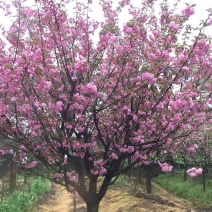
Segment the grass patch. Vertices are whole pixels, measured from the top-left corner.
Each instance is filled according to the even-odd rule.
[[[156,181],[160,186],[173,193],[180,197],[188,200],[193,202],[196,206],[196,207],[207,208],[212,208],[212,191],[210,187],[211,187],[211,181],[206,182],[208,183],[207,189],[206,187],[206,192],[203,191],[203,187],[200,181],[196,179],[192,179],[190,178],[185,182],[183,181],[181,176],[171,176],[171,174],[164,174],[157,177]]]
[[[117,187],[119,188],[124,187],[128,185],[130,184],[128,183],[132,183],[132,179],[131,179],[126,175],[120,175],[118,178],[112,186]]]
[[[9,196],[0,203],[0,211],[9,212],[13,212],[11,211],[18,212],[25,212],[29,211],[29,208],[33,206],[42,196],[44,194],[50,191],[50,182],[47,180],[42,180],[39,178],[35,178],[37,179],[34,179],[28,188],[23,192],[17,192]]]

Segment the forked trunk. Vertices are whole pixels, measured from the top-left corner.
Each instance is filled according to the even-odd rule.
[[[99,203],[97,202],[98,203],[94,202],[91,202],[87,204],[87,212],[98,212],[99,210]]]
[[[99,210],[99,206],[100,202],[105,195],[111,181],[113,175],[110,173],[106,175],[98,192],[97,191],[97,182],[98,176],[92,175],[90,177],[89,187],[89,191],[86,195],[82,195],[84,196],[83,200],[84,200],[87,206],[87,212],[98,212]]]

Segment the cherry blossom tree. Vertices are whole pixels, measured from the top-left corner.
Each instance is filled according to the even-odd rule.
[[[206,182],[207,176],[210,172],[212,165],[212,155],[211,148],[212,144],[211,137],[206,137],[209,135],[206,135],[205,140],[206,141],[202,142],[200,147],[199,147],[196,156],[197,154],[197,158],[196,162],[200,168],[199,169],[199,173],[200,171],[202,175],[202,179],[203,191],[206,191]]]
[[[194,167],[186,171],[191,177],[195,177],[201,174],[202,174],[203,191],[206,191],[206,175],[210,172],[212,165],[212,153],[211,149],[212,145],[211,134],[211,127],[209,126],[205,126],[203,125],[198,131],[198,137],[195,137],[197,138],[193,140],[193,144],[195,141],[195,144],[191,145],[188,149],[188,150],[192,156],[190,159],[191,163],[200,168],[198,168],[198,169]]]
[[[203,189],[205,192],[206,188],[206,175],[209,171],[211,167],[212,163],[211,162],[211,129],[210,124],[208,125],[203,125],[196,131],[191,134],[186,139],[182,140],[181,139],[177,142],[178,146],[174,152],[174,156],[175,160],[182,161],[182,163],[184,167],[184,181],[188,180],[187,179],[187,175],[191,176],[193,178],[197,177],[198,175],[202,175],[203,181]]]
[[[11,4],[1,5],[6,14],[12,18],[13,22],[12,26],[7,30],[1,27],[2,34],[9,43],[9,46],[0,40],[0,134],[10,138],[18,148],[16,156],[16,160],[22,161],[26,154],[46,167],[45,176],[58,183],[65,186],[69,192],[72,186],[86,203],[88,212],[94,212],[98,211],[100,201],[115,178],[136,164],[146,163],[155,153],[171,149],[179,138],[185,138],[211,118],[205,112],[211,102],[211,78],[212,74],[210,41],[204,33],[204,29],[212,24],[210,10],[207,19],[197,28],[190,27],[188,20],[195,12],[193,5],[186,5],[182,12],[176,12],[177,3],[171,6],[165,1],[147,0],[142,0],[139,8],[135,7],[129,0],[121,0],[116,8],[109,0],[99,1],[104,18],[103,22],[90,19],[91,1],[86,4],[78,2],[59,0],[35,0],[33,6],[27,6],[23,0],[14,0]],[[119,25],[119,15],[124,8],[128,9],[130,20],[123,25]],[[156,14],[155,9],[160,2],[160,10]],[[72,15],[67,8],[74,8]],[[130,158],[130,164],[123,163]],[[100,182],[97,187],[97,181],[100,177]],[[202,94],[203,89],[209,91]],[[196,34],[192,35],[193,30]]]
[[[187,175],[189,175],[193,177],[199,174],[196,173],[196,169],[194,166],[193,169],[188,169],[195,165],[195,159],[196,155],[195,154],[198,147],[197,143],[200,141],[197,142],[198,134],[197,132],[193,133],[185,139],[180,140],[178,141],[179,143],[177,146],[176,150],[174,153],[174,158],[176,161],[180,161],[182,162],[177,165],[181,166],[179,165],[183,166],[183,177],[184,181],[187,181]]]

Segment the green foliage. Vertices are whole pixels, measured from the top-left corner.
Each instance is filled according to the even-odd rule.
[[[42,196],[45,193],[49,191],[50,191],[50,182],[47,180],[41,180],[41,178],[35,178],[27,190],[23,192],[17,192],[11,195],[4,200],[0,203],[0,211],[3,212],[13,212],[11,211],[18,212],[26,212],[30,206],[31,206],[37,202]]]
[[[164,188],[182,198],[192,201],[196,206],[196,207],[207,208],[212,208],[212,190],[209,187],[212,186],[212,180],[207,180],[208,188],[209,188],[206,192],[203,191],[203,187],[201,182],[200,179],[193,179],[189,178],[186,182],[183,181],[181,176],[171,176],[171,174],[162,174],[164,175],[160,175],[157,179],[157,183]]]
[[[115,187],[123,187],[127,185],[129,185],[129,184],[131,181],[127,175],[120,175],[113,185]]]

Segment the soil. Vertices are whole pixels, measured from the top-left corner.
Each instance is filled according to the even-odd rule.
[[[149,195],[145,193],[145,188],[141,185],[134,192],[134,187],[129,185],[128,186],[120,187],[111,186],[106,195],[101,202],[99,212],[195,212],[196,210],[192,209],[192,205],[191,203],[179,198],[163,189],[157,184],[153,184],[153,194]],[[57,184],[53,189],[53,190],[48,196],[43,198],[38,204],[35,211],[40,212],[73,212],[73,205],[74,195],[66,191],[65,188]],[[86,212],[86,206],[81,198],[78,195],[76,198],[77,212]]]

